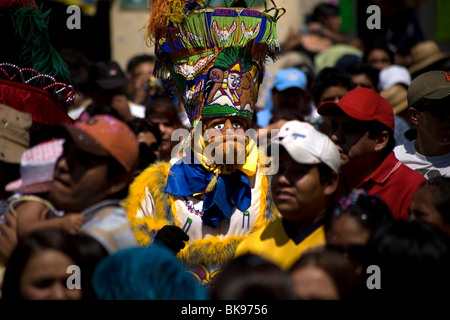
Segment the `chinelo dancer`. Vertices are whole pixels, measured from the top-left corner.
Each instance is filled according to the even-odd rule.
[[[267,172],[255,140],[251,134],[253,118],[260,85],[263,79],[266,59],[271,58],[275,60],[281,52],[276,33],[276,21],[286,12],[272,1],[264,4],[264,11],[252,10],[253,0],[239,1],[224,1],[224,7],[211,7],[208,1],[174,1],[156,0],[153,4],[148,27],[148,40],[154,42],[156,59],[155,74],[171,83],[183,103],[191,124],[191,130],[180,145],[184,151],[184,156],[172,165],[168,162],[158,162],[151,165],[138,176],[130,186],[130,192],[125,204],[139,244],[144,247],[158,241],[172,248],[187,269],[203,285],[210,286],[225,264],[233,258],[237,245],[250,234],[263,227],[278,215],[272,203]]]

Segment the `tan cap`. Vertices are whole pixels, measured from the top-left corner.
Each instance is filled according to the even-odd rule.
[[[420,42],[414,46],[411,50],[411,54],[412,62],[411,66],[409,68],[409,72],[412,74],[425,68],[431,65],[436,62],[449,57],[450,55],[449,53],[443,53],[438,46],[437,43],[431,40]]]
[[[450,95],[450,73],[443,71],[430,71],[420,75],[414,79],[408,89],[407,99],[409,107],[413,107],[415,104],[424,99],[433,100],[439,100],[444,98]]]
[[[3,104],[0,104],[0,161],[19,164],[22,155],[29,146],[30,136],[30,130],[32,123],[32,115],[28,113],[22,112]]]

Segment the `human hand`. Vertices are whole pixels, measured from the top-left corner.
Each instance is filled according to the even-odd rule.
[[[61,228],[62,230],[72,234],[76,234],[81,228],[83,221],[84,218],[82,214],[78,213],[66,213],[65,215],[58,219],[61,219]]]
[[[180,227],[172,225],[166,225],[159,230],[155,236],[154,241],[162,244],[169,248],[176,253],[185,247],[185,241],[189,241],[189,237]]]
[[[117,94],[112,97],[111,103],[111,107],[115,109],[123,120],[127,121],[133,118],[130,109],[126,95],[122,94]]]
[[[144,73],[145,74],[141,74],[136,77],[133,83],[134,101],[134,102],[138,104],[145,105],[148,98],[150,86],[149,83],[149,77],[148,75]]]
[[[302,44],[302,34],[299,32],[293,29],[290,29],[288,33],[287,38],[282,42],[281,46],[283,50],[284,51],[288,51],[293,49],[299,45]]]
[[[6,260],[8,259],[17,244],[17,233],[16,218],[9,212],[5,214],[6,223],[0,223],[0,256]]]
[[[312,32],[318,33],[322,33],[324,31],[324,27],[321,23],[317,22],[312,22],[308,24],[308,30]]]

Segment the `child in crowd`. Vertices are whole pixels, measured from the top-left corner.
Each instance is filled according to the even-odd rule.
[[[63,150],[64,139],[54,139],[37,144],[25,151],[22,156],[20,166],[21,178],[6,185],[5,190],[16,193],[10,201],[10,212],[16,216],[17,220],[17,233],[19,237],[35,229],[48,227],[61,229],[70,233],[75,233],[81,228],[83,217],[79,214],[74,214],[64,215],[64,212],[56,210],[54,206],[47,200],[47,195],[51,188],[54,175],[55,164]]]
[[[363,269],[368,271],[370,266],[377,266],[378,270],[374,269],[370,272],[366,272],[363,276],[363,281],[371,286],[378,286],[378,290],[365,290],[364,298],[373,301],[380,299],[387,301],[394,301],[400,299],[406,301],[432,301],[441,299],[450,285],[450,275],[448,271],[450,267],[450,260],[449,241],[448,237],[436,228],[421,220],[409,220],[403,221],[393,220],[373,232],[366,246],[366,256]]]
[[[91,278],[97,263],[107,256],[107,252],[96,240],[84,233],[73,235],[62,230],[51,228],[40,228],[24,235],[18,242],[10,257],[6,266],[4,281],[1,290],[3,300],[96,300],[96,294],[91,283]],[[79,271],[67,272],[71,266],[79,266]],[[69,288],[68,283],[75,286]]]
[[[280,300],[291,300],[295,299],[292,282],[288,273],[284,270],[274,263],[255,254],[246,254],[236,258],[226,265],[224,269],[210,290],[212,300],[251,300],[255,301]]]
[[[355,271],[349,261],[337,252],[333,250],[316,250],[304,253],[292,266],[289,271],[294,287],[296,298],[302,300],[342,300],[355,299],[361,288],[361,278]]]
[[[409,207],[409,211],[411,215],[411,219],[417,219],[422,220],[438,228],[446,234],[450,236],[450,177],[439,176],[430,179],[422,184],[415,192]]]
[[[339,252],[350,261],[358,274],[362,274],[361,259],[365,251],[364,248],[371,234],[382,225],[393,219],[390,211],[386,204],[376,195],[370,195],[362,189],[355,189],[346,196],[342,197],[336,205],[330,217],[325,225],[325,229],[327,248]]]

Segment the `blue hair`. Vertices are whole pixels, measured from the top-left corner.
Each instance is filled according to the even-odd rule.
[[[209,294],[206,288],[200,285],[184,268],[181,263],[169,249],[161,245],[155,243],[148,247],[137,247],[122,249],[115,253],[108,256],[99,262],[94,272],[92,283],[99,300],[205,300],[209,299]]]

